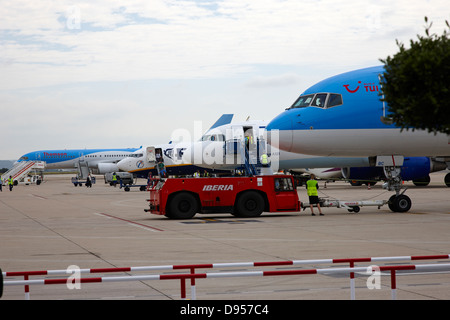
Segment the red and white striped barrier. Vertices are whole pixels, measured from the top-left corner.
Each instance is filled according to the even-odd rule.
[[[184,274],[158,275],[124,276],[112,277],[83,278],[78,279],[80,283],[89,283],[135,281],[164,280],[172,280],[176,279],[181,280],[181,297],[183,300],[186,296],[185,286],[184,284],[186,279],[226,278],[233,277],[275,276],[292,275],[321,274],[345,274],[358,272],[365,273],[375,272],[374,266],[367,267],[339,268],[311,269],[293,270],[257,271],[235,272],[218,273]],[[414,270],[420,272],[430,272],[438,270],[446,270],[450,271],[450,264],[426,264],[422,265],[409,265],[385,266],[375,267],[381,271],[391,271],[391,289],[393,290],[392,297],[394,300],[396,297],[396,287],[395,272],[401,270]],[[37,285],[66,284],[72,280],[64,278],[65,279],[48,279],[30,280],[8,281],[4,282],[4,286],[23,285]]]
[[[195,273],[195,269],[208,268],[250,267],[258,267],[298,265],[325,264],[334,264],[349,263],[350,269],[350,277],[351,299],[355,299],[354,273],[361,269],[367,270],[367,267],[354,268],[354,264],[358,262],[387,262],[402,261],[429,260],[450,259],[450,255],[430,255],[428,256],[407,256],[385,257],[356,258],[334,259],[295,260],[285,261],[259,262],[214,263],[210,264],[174,265],[151,266],[110,268],[84,269],[78,269],[77,272],[94,274],[99,273],[146,271],[173,270],[190,269],[191,273],[186,275],[168,275],[142,276],[145,277],[151,277],[146,280],[152,280],[157,279],[161,280],[174,279],[180,279],[182,283],[182,291],[183,293],[184,279],[191,279],[191,298],[195,301],[195,278],[202,278]],[[29,276],[46,275],[58,275],[71,273],[66,269],[60,270],[23,271],[17,272],[3,272],[2,277],[23,276],[25,281],[14,281],[4,282],[10,285],[17,285],[21,282],[25,287],[25,297],[29,300],[29,285],[34,284],[46,284],[67,283],[67,279],[52,279],[28,280]],[[129,276],[125,277],[97,278],[84,278],[82,282],[106,282],[97,280],[99,279],[116,279],[135,279],[140,282],[139,276]],[[271,271],[274,272],[281,272],[280,275],[297,274],[312,274],[307,270],[292,270],[288,271]],[[336,268],[334,269],[309,269],[312,270],[347,270],[348,269]],[[399,270],[405,270],[401,266],[397,266]],[[395,270],[393,270],[394,274],[392,275],[395,281]],[[380,267],[381,270],[388,267]],[[324,271],[316,272],[317,273],[324,273]],[[256,273],[265,271],[255,271]],[[121,282],[126,280],[117,280]],[[219,273],[223,275],[227,273]]]

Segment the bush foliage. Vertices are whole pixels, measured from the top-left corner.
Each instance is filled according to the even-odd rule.
[[[442,35],[430,34],[431,24],[425,16],[425,36],[418,35],[416,40],[411,40],[409,50],[397,40],[399,51],[393,57],[389,56],[383,60],[385,70],[382,81],[383,92],[384,96],[383,100],[387,102],[389,106],[393,122],[404,129],[421,129],[436,133],[440,132],[450,134],[450,45],[449,32],[445,29]],[[450,31],[448,20],[446,24]]]

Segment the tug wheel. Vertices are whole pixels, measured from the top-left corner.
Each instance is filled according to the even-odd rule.
[[[256,217],[261,215],[264,209],[264,198],[258,193],[254,191],[248,191],[239,196],[236,202],[236,216],[243,217]]]
[[[171,200],[168,206],[168,210],[167,217],[175,219],[190,219],[196,214],[198,210],[198,206],[196,198],[191,194],[186,192],[182,192],[175,195]]]

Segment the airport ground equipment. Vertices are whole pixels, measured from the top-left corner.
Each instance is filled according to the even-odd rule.
[[[208,213],[227,212],[239,217],[257,217],[263,212],[291,212],[300,211],[300,203],[292,175],[268,175],[266,176],[241,177],[195,178],[183,178],[153,179],[149,189],[150,193],[149,208],[144,211],[174,219],[190,219],[197,213]]]
[[[120,183],[120,180],[122,180],[122,184],[125,185],[130,185],[134,183],[134,178],[132,173],[126,172],[116,172],[117,179],[117,183]],[[105,183],[108,183],[112,185],[113,177],[113,172],[109,172],[111,173],[107,173],[104,175]]]
[[[7,180],[11,176],[13,179],[15,186],[19,183],[23,182],[27,184],[32,183],[40,184],[41,180],[36,178],[28,179],[27,178],[31,170],[35,170],[35,171],[39,170],[41,171],[45,169],[45,161],[23,161],[18,163],[12,168],[6,172],[2,176],[3,184],[5,185],[7,184]]]
[[[131,185],[124,185],[120,187],[123,188],[125,192],[129,192],[131,189],[132,188],[139,188],[139,191],[146,191],[147,189],[147,185],[129,184]]]
[[[319,198],[319,203],[321,207],[331,207],[342,208],[346,209],[350,212],[358,213],[360,211],[360,207],[367,206],[377,206],[379,210],[383,205],[390,203],[386,200],[356,200],[352,201],[344,200],[331,200],[327,199]],[[300,206],[304,209],[309,208],[310,204],[306,202],[302,202]]]
[[[78,186],[83,186],[83,184],[86,184],[87,180],[88,179],[82,180],[84,179],[79,179],[79,177],[72,177],[71,181],[74,185],[75,187]],[[96,177],[91,177],[91,184],[95,184],[96,182]]]

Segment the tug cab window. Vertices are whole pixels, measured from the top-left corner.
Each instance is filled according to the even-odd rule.
[[[297,99],[295,103],[288,109],[297,108],[302,108],[311,106],[321,108],[329,108],[341,105],[343,104],[342,95],[333,93],[318,93],[316,94],[312,94],[301,96]]]
[[[274,181],[275,187],[275,191],[293,191],[294,189],[292,182],[290,178],[275,178]]]

